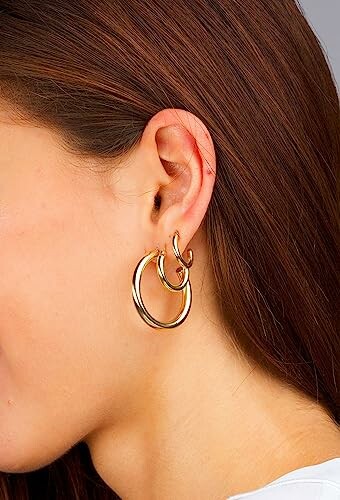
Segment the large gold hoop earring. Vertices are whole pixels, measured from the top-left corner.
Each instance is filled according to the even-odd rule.
[[[177,285],[172,284],[166,277],[164,267],[165,251],[157,249],[146,254],[138,263],[134,271],[132,282],[132,296],[137,310],[142,319],[150,326],[154,328],[173,328],[178,326],[184,322],[190,310],[192,301],[192,292],[189,277],[189,269],[193,262],[193,253],[191,249],[188,250],[189,260],[189,264],[183,259],[178,248],[179,231],[176,231],[173,238],[173,250],[177,260],[180,264],[180,267],[176,269],[177,274],[181,282]],[[160,280],[163,285],[172,292],[182,292],[182,300],[181,309],[178,315],[172,320],[168,322],[163,322],[158,320],[151,315],[146,308],[142,299],[141,292],[141,282],[142,274],[147,265],[157,257],[157,273]]]

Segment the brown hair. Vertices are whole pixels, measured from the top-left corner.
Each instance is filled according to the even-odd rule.
[[[302,8],[292,0],[269,1],[265,0],[156,0],[101,0],[2,0],[0,11],[0,94],[29,118],[58,131],[69,149],[79,155],[113,159],[128,153],[138,142],[149,117],[166,107],[186,109],[197,115],[207,126],[214,142],[218,165],[215,187],[204,221],[216,284],[217,297],[229,332],[237,346],[287,383],[320,402],[335,422],[339,423],[339,346],[337,305],[339,285],[338,262],[339,252],[337,180],[340,153],[339,102],[335,84],[322,48],[303,15]],[[91,465],[85,443],[77,443],[68,453],[47,467],[28,473],[0,475],[1,499],[99,499],[119,498],[101,480]]]

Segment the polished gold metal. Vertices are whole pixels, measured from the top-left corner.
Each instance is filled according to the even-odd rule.
[[[172,284],[167,278],[165,272],[164,265],[165,257],[165,253],[163,249],[158,256],[158,260],[157,271],[163,285],[171,291],[179,291],[184,289],[187,284],[189,280],[189,268],[185,267],[186,268],[180,267],[176,271],[180,278],[184,277],[181,282],[177,285]],[[183,272],[184,269],[184,274]]]
[[[179,233],[176,229],[174,236],[173,237],[173,243],[174,253],[178,261],[183,264],[186,268],[190,268],[192,266],[193,262],[193,253],[192,249],[188,249],[187,252],[188,257],[190,262],[186,262],[183,258],[179,250],[178,245]]]
[[[144,321],[150,326],[154,328],[173,328],[178,326],[184,322],[190,310],[192,301],[192,292],[189,277],[189,269],[193,263],[193,253],[190,248],[187,252],[190,262],[186,262],[183,258],[178,247],[179,232],[176,230],[172,240],[173,247],[173,251],[180,266],[175,270],[178,276],[180,281],[177,285],[172,284],[167,278],[165,272],[164,263],[166,251],[157,249],[146,254],[138,263],[133,274],[132,285],[132,294],[135,305],[138,312]],[[157,257],[157,273],[160,280],[165,287],[172,292],[182,292],[182,300],[181,309],[178,315],[172,320],[168,322],[162,322],[153,317],[147,310],[142,299],[141,292],[141,280],[142,274],[147,265]]]

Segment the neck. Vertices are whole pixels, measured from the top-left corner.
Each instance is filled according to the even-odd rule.
[[[135,500],[205,498],[226,499],[232,495],[258,488],[294,469],[340,456],[340,438],[337,426],[330,418],[324,409],[291,387],[286,386],[251,364],[226,345],[226,339],[212,327],[207,329],[205,323],[203,328],[167,337],[168,346],[162,348],[162,357],[150,371],[150,375],[135,406],[121,422],[109,422],[86,438],[95,468],[106,483],[122,498]]]

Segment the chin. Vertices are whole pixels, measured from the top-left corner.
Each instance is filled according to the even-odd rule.
[[[5,436],[0,434],[0,472],[11,473],[23,473],[35,471],[50,464],[59,458],[68,451],[69,447],[60,447],[55,443],[46,443],[46,436],[41,435],[41,443],[35,438],[30,439],[29,436],[22,437],[17,434]]]

